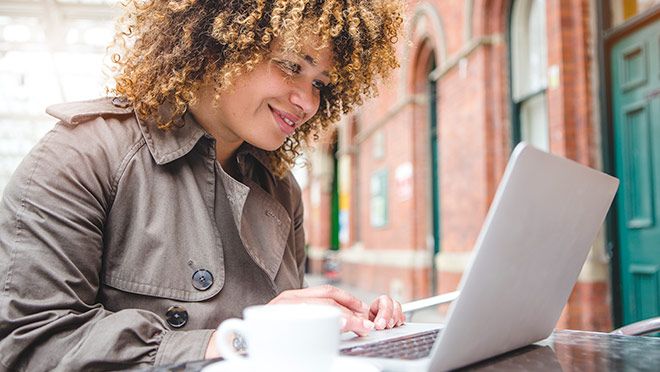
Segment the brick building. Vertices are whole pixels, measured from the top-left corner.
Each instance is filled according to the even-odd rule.
[[[587,260],[558,326],[568,328],[608,331],[614,326],[660,314],[660,255],[655,213],[660,206],[657,190],[660,158],[656,144],[660,143],[660,3],[652,0],[438,0],[410,2],[405,38],[400,41],[401,69],[381,88],[379,97],[350,117],[346,117],[309,158],[311,165],[304,191],[311,272],[321,273],[328,250],[338,250],[342,280],[358,287],[388,293],[404,302],[456,289],[513,146],[521,140],[617,176],[622,181],[615,205]]]

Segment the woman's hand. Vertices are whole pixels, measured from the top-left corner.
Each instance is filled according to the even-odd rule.
[[[397,301],[395,301],[388,296],[385,295],[381,296],[371,304],[369,314],[369,319],[373,321],[374,325],[377,330],[389,329],[401,325],[405,322],[406,318],[402,311],[401,304]]]
[[[367,336],[374,327],[373,323],[369,318],[370,307],[356,297],[338,288],[328,285],[313,287],[296,290],[288,290],[283,292],[267,304],[295,304],[299,303],[320,304],[324,304],[338,307],[342,311],[341,322],[341,326],[342,332],[352,331],[361,336]]]
[[[342,312],[342,332],[352,331],[361,336],[367,336],[373,328],[380,330],[400,325],[406,320],[401,310],[401,305],[387,296],[381,296],[370,306],[347,292],[329,285],[306,288],[298,290],[289,290],[282,293],[269,302],[269,304],[281,304],[312,303],[332,305],[340,308]]]

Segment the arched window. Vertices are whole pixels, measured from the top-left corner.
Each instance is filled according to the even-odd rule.
[[[514,142],[525,141],[541,149],[549,150],[549,134],[546,92],[547,84],[547,53],[545,7],[545,0],[518,0],[513,3],[510,22],[511,58],[512,75],[513,128]]]

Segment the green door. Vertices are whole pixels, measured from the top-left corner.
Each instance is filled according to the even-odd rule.
[[[337,147],[336,143],[332,150],[333,164],[333,175],[331,195],[331,207],[330,205],[331,213],[330,220],[331,224],[330,241],[330,250],[339,250],[340,246],[339,237],[339,229],[340,225],[339,214],[339,182],[337,152]]]
[[[611,50],[614,145],[616,175],[621,181],[617,200],[618,214],[619,258],[623,325],[639,320],[660,315],[660,226],[657,213],[660,206],[660,22],[656,22],[618,41]]]

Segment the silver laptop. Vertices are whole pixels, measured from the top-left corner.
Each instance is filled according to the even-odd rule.
[[[555,327],[618,188],[618,179],[590,168],[521,143],[514,149],[476,243],[471,260],[459,284],[460,295],[451,305],[445,325],[410,323],[390,330],[373,332],[367,337],[352,337],[345,335],[341,346],[343,354],[367,359],[385,371],[445,371],[465,366],[530,344],[548,337]],[[425,332],[436,341],[419,341],[418,345],[428,344],[426,356],[412,355],[396,356],[404,349],[412,353],[417,347],[412,340],[391,347],[394,338],[413,338],[412,334]],[[372,350],[376,344],[381,348],[390,345],[391,349],[383,353]]]

